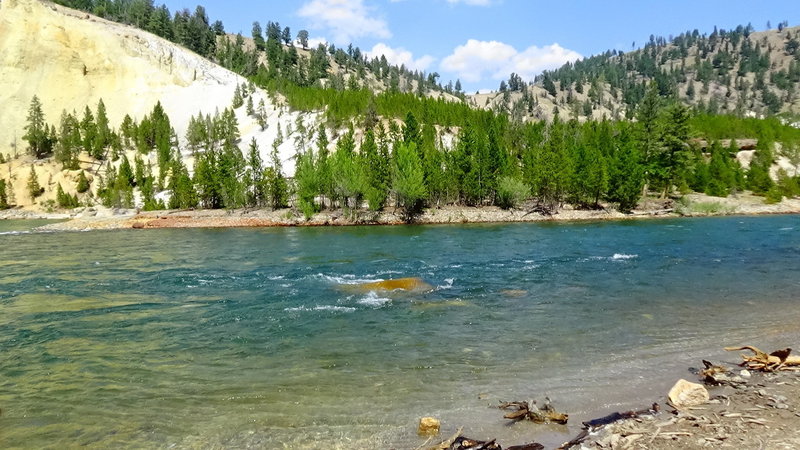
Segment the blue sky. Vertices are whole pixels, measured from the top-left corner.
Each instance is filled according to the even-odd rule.
[[[250,36],[253,22],[278,21],[282,26],[289,26],[293,33],[307,28],[312,39],[322,40],[343,46],[350,42],[369,53],[386,55],[390,62],[440,74],[442,81],[460,79],[466,91],[494,88],[513,71],[528,79],[545,69],[557,67],[569,60],[602,52],[608,49],[630,50],[634,42],[638,48],[653,34],[667,37],[697,28],[701,33],[710,33],[715,25],[726,30],[750,23],[758,30],[763,30],[769,20],[774,28],[785,19],[791,26],[800,25],[800,9],[794,1],[692,0],[676,0],[655,2],[626,0],[598,0],[547,2],[536,0],[312,0],[251,2],[239,0],[165,0],[172,11],[203,3],[212,20],[223,20],[227,31]]]

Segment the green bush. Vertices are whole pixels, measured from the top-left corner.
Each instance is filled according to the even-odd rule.
[[[765,202],[768,204],[773,204],[780,203],[783,198],[783,193],[781,189],[776,185],[772,186],[765,194]]]
[[[504,209],[511,209],[516,207],[527,199],[530,195],[530,188],[522,182],[522,181],[510,176],[503,176],[498,180],[497,197],[497,201],[499,206]]]

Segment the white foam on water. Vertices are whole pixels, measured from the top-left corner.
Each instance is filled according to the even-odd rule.
[[[380,297],[378,295],[375,291],[370,291],[365,296],[358,300],[358,303],[364,305],[374,307],[380,307],[386,305],[392,301],[390,298]]]
[[[453,288],[454,278],[446,278],[448,279],[444,279],[445,284],[443,285],[439,285],[435,288],[438,290],[444,290]]]
[[[356,308],[330,305],[318,305],[313,307],[300,306],[300,307],[285,308],[284,311],[291,312],[299,312],[320,311],[343,312],[352,312],[356,311]]]
[[[276,275],[278,276],[269,276],[268,279],[272,281],[275,281],[284,279],[284,276],[280,275]]]
[[[385,280],[376,278],[357,278],[356,275],[351,274],[337,275],[327,275],[320,273],[313,276],[314,278],[323,280],[334,284],[345,285],[353,285],[376,282]]]
[[[624,260],[633,259],[638,257],[638,255],[634,254],[624,254],[616,253],[610,258],[613,260]]]
[[[401,274],[404,272],[393,270],[384,270],[376,273],[376,275],[386,275],[397,274]]]
[[[782,227],[784,228],[780,228],[779,231],[790,231],[794,230],[794,227]]]

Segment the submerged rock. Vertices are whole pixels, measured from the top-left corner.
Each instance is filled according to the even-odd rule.
[[[419,422],[418,429],[418,434],[428,436],[434,436],[439,434],[440,428],[440,421],[433,417],[422,417]]]
[[[680,379],[669,391],[668,398],[671,404],[677,409],[688,407],[701,405],[707,403],[710,399],[709,393],[705,387],[699,384],[690,382],[684,379]]]
[[[392,291],[401,290],[411,292],[422,292],[431,290],[434,287],[418,277],[410,277],[408,278],[402,278],[385,280],[358,284],[354,285],[344,285],[345,290],[353,290],[362,292],[377,291]]]

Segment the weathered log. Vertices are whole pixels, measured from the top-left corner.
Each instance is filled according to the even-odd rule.
[[[449,449],[452,444],[460,437],[463,431],[463,427],[459,427],[457,431],[449,438],[441,442],[435,446],[430,448],[430,450],[445,450]]]
[[[534,442],[534,443],[519,445],[509,447],[505,450],[544,450],[545,447],[541,444],[537,443]]]
[[[530,412],[526,409],[520,409],[520,410],[506,414],[503,417],[507,419],[514,420],[521,420],[526,418],[529,413]]]
[[[645,415],[654,415],[660,411],[660,407],[657,403],[653,403],[650,408],[646,409],[626,411],[624,412],[615,412],[603,417],[582,422],[583,427],[586,429],[592,429],[603,426],[625,419],[636,418]]]

